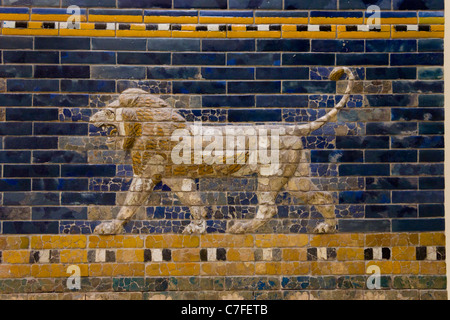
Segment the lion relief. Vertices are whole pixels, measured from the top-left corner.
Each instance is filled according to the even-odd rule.
[[[191,223],[184,228],[184,233],[206,233],[206,221],[207,213],[200,194],[197,190],[195,180],[204,177],[242,177],[257,176],[257,188],[256,193],[258,204],[256,216],[252,219],[229,222],[227,232],[232,233],[252,232],[266,223],[277,213],[276,197],[284,187],[294,196],[299,198],[302,203],[315,206],[325,220],[314,227],[316,233],[330,233],[336,230],[336,220],[331,193],[319,191],[309,180],[309,166],[306,153],[303,149],[301,138],[322,127],[327,123],[334,120],[339,110],[345,106],[349,99],[355,78],[351,69],[339,66],[332,71],[330,78],[335,81],[339,80],[345,73],[348,78],[348,86],[340,102],[327,114],[313,122],[305,124],[288,124],[258,125],[252,124],[201,126],[194,122],[189,122],[174,108],[158,97],[139,89],[129,89],[123,92],[118,99],[90,118],[90,123],[108,132],[108,143],[120,143],[121,148],[130,154],[132,161],[133,179],[116,219],[96,226],[95,233],[105,235],[123,233],[123,227],[145,203],[153,188],[161,182],[168,186],[178,197],[182,204],[190,207]],[[269,139],[268,132],[272,133]]]

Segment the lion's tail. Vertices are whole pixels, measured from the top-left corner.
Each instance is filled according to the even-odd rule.
[[[347,103],[350,97],[354,85],[355,77],[353,73],[349,68],[345,67],[338,67],[332,70],[330,75],[330,79],[334,81],[338,81],[344,73],[348,75],[348,84],[344,95],[338,104],[328,113],[324,116],[310,123],[297,126],[296,131],[301,135],[306,135],[312,132],[321,128],[337,115],[338,111],[344,107]]]

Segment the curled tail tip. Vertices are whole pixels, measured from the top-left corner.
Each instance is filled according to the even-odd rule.
[[[345,71],[345,69],[341,67],[333,69],[333,70],[330,75],[330,79],[333,81],[337,81],[344,75]]]

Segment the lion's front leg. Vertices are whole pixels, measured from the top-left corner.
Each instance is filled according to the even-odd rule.
[[[105,222],[96,227],[94,231],[95,233],[103,235],[111,235],[118,234],[123,232],[123,226],[133,217],[136,212],[144,203],[153,189],[155,185],[155,181],[151,179],[141,178],[135,178],[132,183],[128,192],[125,200],[116,219],[110,222]]]

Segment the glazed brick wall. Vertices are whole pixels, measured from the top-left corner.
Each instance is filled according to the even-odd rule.
[[[70,37],[1,34],[0,43],[0,298],[108,298],[149,299],[159,297],[178,299],[218,299],[233,294],[246,299],[446,299],[444,216],[444,113],[443,38],[372,39],[274,39],[245,37],[241,39],[189,38]],[[100,222],[114,217],[132,179],[131,159],[121,150],[106,150],[99,130],[88,123],[89,117],[130,88],[140,88],[160,96],[180,110],[187,120],[211,123],[306,123],[321,117],[341,99],[347,81],[333,82],[327,78],[335,66],[350,66],[357,76],[354,93],[336,121],[302,139],[309,156],[311,181],[321,190],[331,192],[335,200],[338,231],[335,235],[314,235],[311,230],[322,218],[313,206],[304,206],[285,190],[277,197],[278,214],[255,234],[239,236],[224,234],[231,220],[254,218],[257,206],[255,178],[199,179],[196,184],[210,210],[206,235],[182,236],[182,232],[191,215],[166,185],[158,184],[148,203],[125,228],[127,235],[104,237],[94,235],[93,230]],[[98,0],[0,0],[1,7],[62,8],[75,4],[86,9],[136,9],[133,14],[142,15],[143,9],[244,10],[271,10],[276,16],[301,11],[311,18],[311,10],[364,12],[369,2],[386,11],[400,12],[411,11],[435,12],[444,9],[444,0],[317,0],[313,1],[283,0],[251,1],[245,0]],[[71,264],[80,265],[84,289],[74,293],[65,287],[66,269]],[[380,266],[382,274],[382,290],[368,290],[366,269],[373,264]]]

